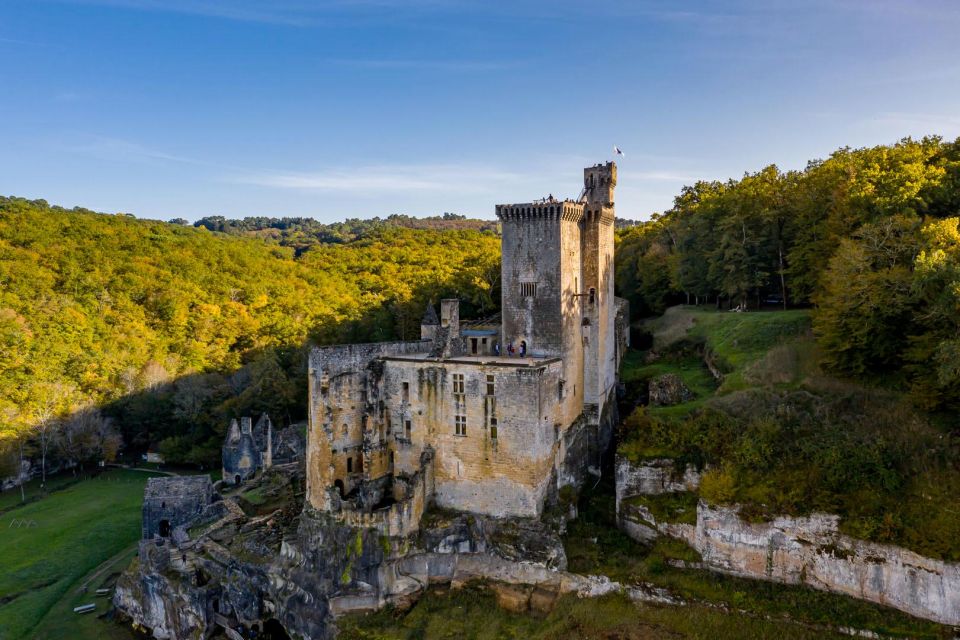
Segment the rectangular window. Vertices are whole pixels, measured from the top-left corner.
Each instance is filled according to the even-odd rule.
[[[486,375],[486,396],[495,396],[495,379],[494,375]]]
[[[411,438],[412,429],[412,425],[411,420],[406,420],[405,423],[405,435],[408,440]]]
[[[464,383],[464,374],[453,374],[453,394],[463,394],[465,386]]]
[[[410,387],[408,382],[402,382],[402,402],[407,403],[409,402],[409,391]]]
[[[498,423],[497,418],[490,418],[490,438],[493,440],[497,440],[498,436]]]
[[[527,297],[531,298],[536,297],[537,282],[520,282],[520,293],[521,297],[527,298]]]
[[[466,416],[462,415],[456,415],[455,418],[455,434],[458,436],[466,436]]]

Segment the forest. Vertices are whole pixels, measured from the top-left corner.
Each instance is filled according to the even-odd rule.
[[[813,328],[827,368],[837,374],[907,388],[917,405],[927,410],[955,411],[960,404],[960,143],[929,136],[921,140],[905,139],[893,145],[859,149],[843,148],[796,171],[782,171],[773,165],[725,182],[698,182],[683,189],[669,210],[643,224],[619,232],[616,258],[617,286],[639,316],[658,315],[672,303],[706,304],[725,309],[813,307]]]
[[[425,305],[448,295],[462,298],[466,317],[495,312],[499,305],[499,240],[495,224],[450,214],[419,220],[403,216],[325,224],[306,218],[204,218],[191,225],[180,219],[162,222],[53,206],[43,201],[0,197],[0,436],[4,476],[13,471],[19,456],[84,463],[153,447],[173,462],[217,466],[222,435],[230,417],[266,411],[283,425],[305,417],[305,345],[415,337]],[[770,166],[727,182],[698,182],[682,190],[669,211],[617,229],[616,286],[637,317],[656,315],[677,302],[739,309],[813,307],[813,328],[826,367],[836,375],[906,389],[917,407],[953,421],[960,397],[960,144],[933,137],[864,149],[844,148],[795,172]]]
[[[268,411],[280,425],[305,417],[305,345],[419,337],[419,322],[427,302],[450,296],[463,298],[465,314],[483,315],[499,304],[499,237],[488,226],[454,217],[413,228],[399,220],[349,223],[335,240],[324,238],[322,226],[277,220],[219,221],[225,231],[211,231],[211,218],[192,226],[61,208],[18,198],[1,198],[0,203],[0,442],[5,454],[1,476],[11,475],[21,454],[45,466],[54,460],[84,464],[115,456],[121,445],[132,454],[154,447],[172,462],[218,466],[224,428],[232,416]],[[247,237],[258,229],[277,231],[276,238]]]

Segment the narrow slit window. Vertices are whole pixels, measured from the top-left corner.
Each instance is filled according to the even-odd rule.
[[[486,375],[486,396],[495,396],[495,379],[494,375]]]
[[[411,420],[406,420],[405,423],[405,435],[408,440],[411,438],[412,428],[412,424]]]
[[[347,473],[352,473],[353,471],[353,459],[351,458],[347,458]]]
[[[409,396],[410,386],[408,382],[402,382],[402,402],[407,403],[409,402]]]
[[[497,440],[498,436],[498,423],[497,418],[493,417],[490,420],[490,436],[491,440]]]

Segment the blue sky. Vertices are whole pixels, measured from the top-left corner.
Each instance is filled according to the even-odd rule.
[[[0,193],[152,218],[265,215],[311,216],[325,221],[399,213],[433,215],[448,211],[492,219],[494,203],[525,201],[545,195],[576,197],[583,166],[610,158],[613,143],[624,149],[617,199],[618,216],[639,218],[669,207],[680,187],[697,179],[727,179],[772,163],[794,169],[841,146],[866,146],[927,134],[960,137],[960,3],[955,0],[752,0],[677,2],[582,0],[315,0],[0,0]]]

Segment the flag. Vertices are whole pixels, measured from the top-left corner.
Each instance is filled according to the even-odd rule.
[[[618,146],[614,145],[613,149],[614,149],[615,154],[622,157],[625,157],[625,154],[620,150]]]

